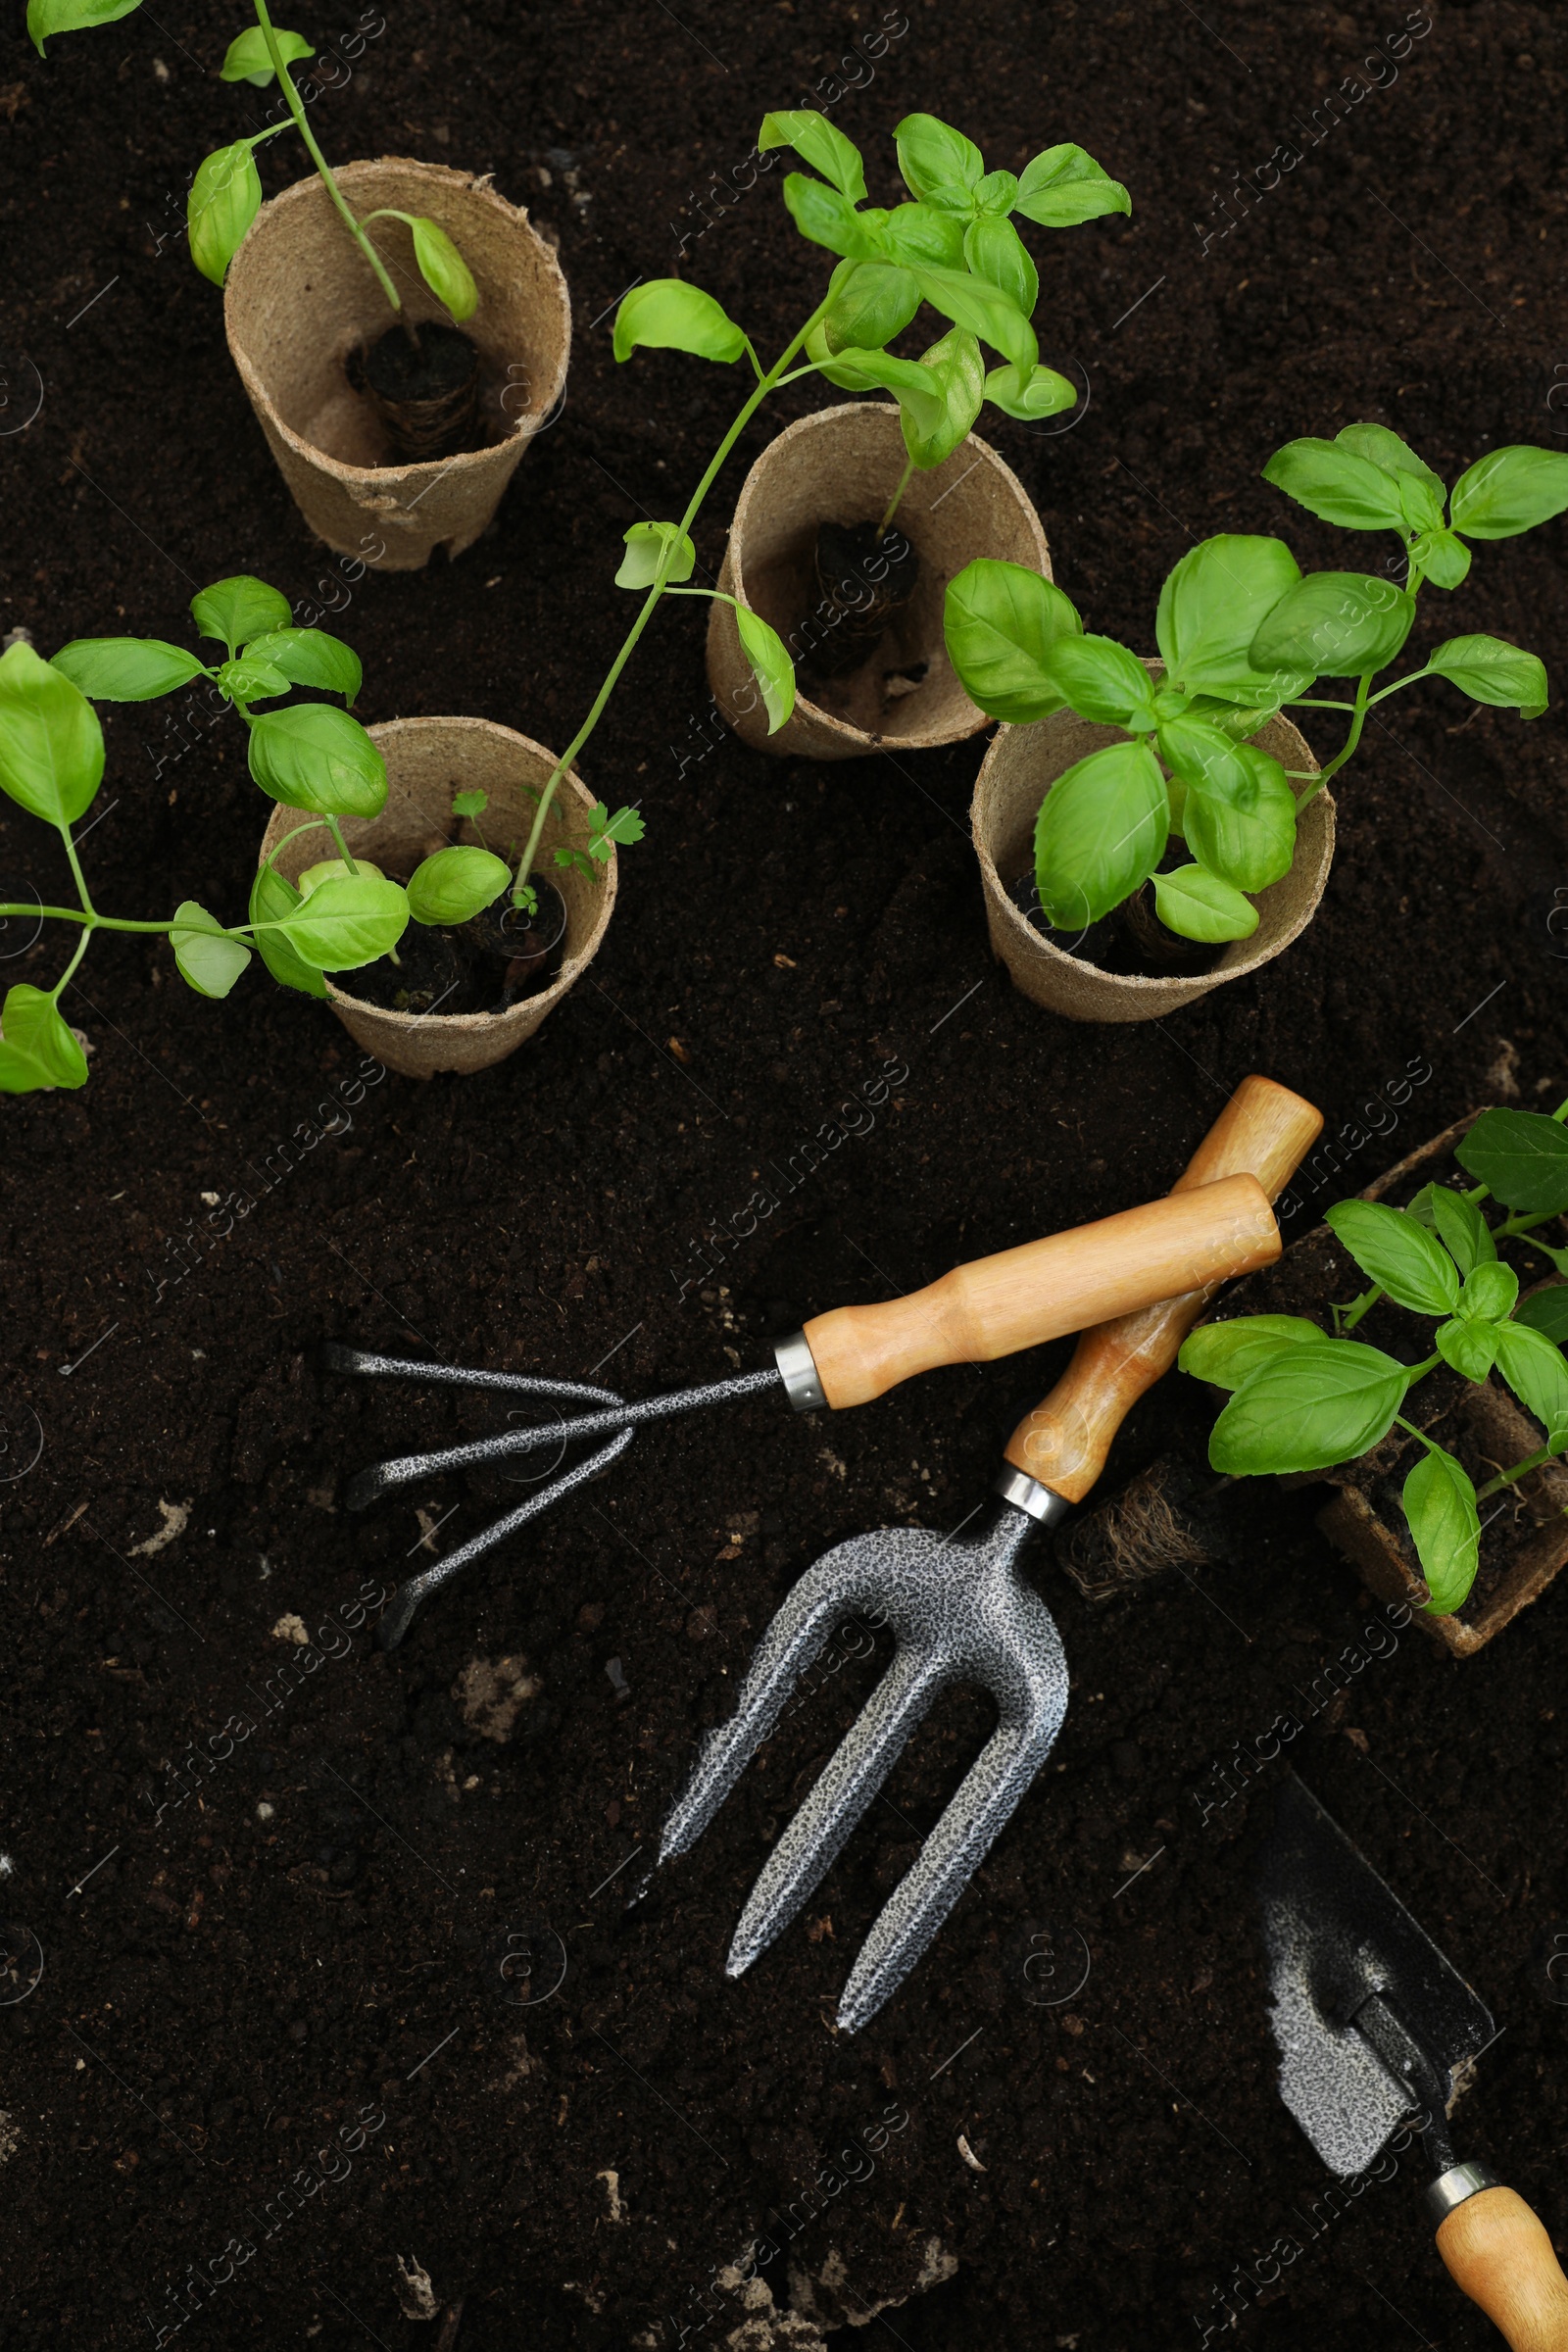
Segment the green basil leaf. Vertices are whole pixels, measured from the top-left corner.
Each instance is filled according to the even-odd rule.
[[[147,701],[176,690],[203,672],[204,664],[184,649],[160,641],[124,637],[74,640],[53,656],[51,664],[90,699],[117,702]]]
[[[1369,461],[1394,476],[1408,476],[1421,483],[1436,499],[1438,512],[1435,519],[1441,523],[1445,487],[1442,478],[1396,433],[1388,427],[1369,422],[1355,422],[1342,428],[1335,436],[1336,445]]]
[[[1028,163],[1020,178],[1014,209],[1038,224],[1054,227],[1072,225],[1112,213],[1131,214],[1132,204],[1126,187],[1110,178],[1094,159],[1078,146],[1067,142],[1040,152]]]
[[[853,204],[863,202],[867,194],[860,152],[819,110],[775,110],[764,117],[757,143],[760,154],[783,146],[792,147],[797,154]]]
[[[762,694],[769,720],[768,734],[776,733],[792,715],[796,697],[796,675],[788,653],[775,631],[756,612],[737,603],[735,612],[742,648]]]
[[[1032,317],[1040,293],[1037,269],[1010,220],[986,213],[972,221],[964,235],[963,256],[972,273],[1000,289],[1026,318]]]
[[[1494,1259],[1482,1259],[1472,1267],[1466,1277],[1458,1310],[1462,1318],[1494,1322],[1505,1320],[1513,1311],[1518,1298],[1519,1285],[1517,1275],[1512,1268]]]
[[[90,27],[121,20],[140,5],[140,0],[27,0],[26,28],[40,56],[46,55],[44,40],[60,32]]]
[[[1559,1122],[1544,1114],[1497,1107],[1482,1113],[1453,1151],[1459,1165],[1509,1209],[1524,1214],[1546,1214],[1568,1210],[1568,1133]]]
[[[1177,563],[1161,588],[1156,616],[1156,643],[1170,682],[1188,693],[1223,689],[1229,699],[1278,703],[1306,691],[1313,672],[1292,669],[1278,682],[1255,674],[1250,658],[1253,638],[1279,601],[1301,580],[1299,569],[1284,541],[1268,536],[1222,534],[1200,543]]]
[[[962,266],[964,254],[965,222],[954,214],[916,203],[905,203],[890,211],[882,232],[883,252],[889,261],[905,266],[923,265],[956,269]]]
[[[1220,1415],[1210,1438],[1209,1458],[1213,1468],[1233,1475],[1285,1474],[1326,1469],[1356,1458],[1386,1436],[1403,1399],[1407,1369],[1376,1348],[1355,1341],[1322,1340],[1279,1350],[1247,1378]]]
[[[1315,1323],[1298,1316],[1269,1314],[1240,1317],[1200,1327],[1184,1342],[1177,1359],[1179,1368],[1197,1378],[1233,1392],[1284,1348],[1321,1342],[1326,1336]]]
[[[0,1010],[0,1093],[24,1093],[56,1088],[76,1089],[87,1082],[87,1060],[73,1031],[60,1014],[52,996],[22,982],[9,988]]]
[[[1004,170],[997,170],[985,173],[971,191],[977,214],[1001,218],[1009,213],[1015,205],[1019,189],[1019,181],[1013,173]]]
[[[934,432],[918,428],[908,407],[902,412],[902,429],[907,453],[921,470],[928,470],[945,462],[965,441],[984,399],[985,367],[976,337],[956,327],[921,355],[920,365],[935,376],[943,402],[943,417]]]
[[[243,31],[229,44],[219,77],[230,82],[244,80],[264,88],[274,79],[274,71],[264,33],[258,24]],[[296,32],[277,27],[273,34],[285,65],[317,55],[315,47]]]
[[[1010,365],[988,371],[984,385],[985,399],[1009,416],[1022,420],[1031,421],[1059,413],[1075,405],[1079,396],[1072,381],[1041,363],[1022,375]]]
[[[1454,485],[1449,504],[1449,528],[1471,539],[1493,540],[1521,533],[1568,510],[1568,455],[1516,444],[1491,452],[1465,471]]]
[[[1548,675],[1540,658],[1490,635],[1466,635],[1444,642],[1429,657],[1428,666],[1480,704],[1516,709],[1526,720],[1540,716],[1548,705]]]
[[[1425,1189],[1432,1223],[1464,1276],[1468,1278],[1477,1267],[1496,1260],[1495,1245],[1491,1232],[1475,1203],[1446,1187],[1435,1184]]]
[[[1257,929],[1259,913],[1248,899],[1228,883],[1195,862],[1153,876],[1152,883],[1157,918],[1179,936],[1198,942],[1216,943],[1249,937]]]
[[[860,213],[835,188],[800,173],[789,173],[782,184],[785,203],[800,233],[810,241],[850,260],[862,261],[881,257],[881,216],[873,212]]]
[[[1123,741],[1095,752],[1065,770],[1046,795],[1035,827],[1036,878],[1041,906],[1051,924],[1059,929],[1078,930],[1107,913],[1153,872],[1164,851],[1169,828],[1169,799],[1158,764],[1147,743]]]
[[[19,640],[0,659],[0,790],[34,815],[55,826],[75,821],[91,804],[102,778],[105,755],[101,726],[90,703],[63,671],[41,659],[30,645]]]
[[[256,930],[253,943],[270,972],[279,983],[318,999],[326,998],[326,985],[319,972],[304,962],[281,930]],[[260,865],[251,889],[248,917],[252,926],[287,919],[302,904],[301,895],[273,865]]]
[[[1059,636],[1046,659],[1051,680],[1070,709],[1092,722],[1129,727],[1140,734],[1153,731],[1153,685],[1144,663],[1112,638],[1093,634]]]
[[[1181,830],[1193,855],[1206,867],[1240,891],[1260,893],[1291,870],[1297,838],[1297,804],[1279,763],[1250,745],[1234,746],[1251,777],[1251,796],[1232,803],[1204,789],[1190,789],[1182,813]]]
[[[379,958],[396,946],[408,924],[410,911],[407,894],[394,881],[363,869],[357,876],[345,873],[320,880],[287,920],[284,935],[303,959],[316,969],[329,973],[363,966]]]
[[[1268,758],[1233,741],[1223,730],[1187,711],[1161,721],[1156,730],[1156,746],[1164,762],[1182,782],[1233,808],[1250,811],[1258,802],[1257,760]]]
[[[411,229],[416,263],[428,288],[460,323],[472,316],[477,307],[478,293],[472,274],[452,237],[434,220],[425,217],[405,216]]]
[[[1460,1606],[1473,1585],[1478,1563],[1480,1525],[1475,1488],[1464,1468],[1441,1447],[1424,1451],[1404,1482],[1401,1499],[1429,1593],[1426,1609],[1433,1614],[1449,1614]]]
[[[379,813],[388,795],[385,761],[361,724],[334,705],[311,703],[260,714],[252,725],[249,738],[249,771],[263,791],[282,805],[320,815],[371,817]]]
[[[361,690],[363,675],[361,661],[348,646],[332,634],[315,628],[288,628],[270,630],[247,642],[243,653],[246,662],[261,662],[281,672],[287,682],[342,694],[351,706]]]
[[[434,852],[417,866],[406,886],[409,908],[414,920],[425,925],[462,924],[492,904],[509,884],[513,871],[504,859],[477,846],[460,845]]]
[[[894,393],[907,426],[917,439],[931,439],[941,432],[948,418],[948,396],[938,374],[918,362],[901,359],[881,351],[852,348],[835,355],[832,367],[823,370],[836,385],[853,390],[883,389]],[[815,353],[810,338],[807,349]]]
[[[250,140],[242,139],[209,154],[199,167],[190,188],[187,206],[189,246],[192,260],[205,277],[220,286],[264,199]]]
[[[858,348],[881,349],[906,327],[920,305],[920,291],[911,270],[880,262],[850,264],[823,321],[829,349]]]
[[[894,129],[900,172],[914,197],[925,198],[936,191],[976,190],[984,174],[984,160],[980,150],[967,137],[931,115],[916,113],[906,117]]]
[[[1538,1331],[1559,1347],[1568,1342],[1568,1283],[1559,1282],[1536,1291],[1521,1300],[1515,1312],[1514,1321]]]
[[[662,571],[666,584],[688,581],[696,565],[696,552],[692,540],[674,523],[646,520],[633,525],[623,534],[627,551],[615,575],[615,584],[631,589],[649,588]]]
[[[216,1000],[225,997],[251,961],[251,948],[227,936],[223,926],[195,901],[185,901],[176,908],[173,928],[170,935],[177,968],[187,984],[197,993]]]
[[[1445,1361],[1468,1380],[1478,1383],[1487,1380],[1495,1359],[1495,1330],[1489,1322],[1455,1319],[1442,1324],[1434,1335],[1434,1345]]]
[[[1396,479],[1385,467],[1341,442],[1312,437],[1290,442],[1263,468],[1262,477],[1321,519],[1353,529],[1402,528],[1405,520]]]
[[[1443,590],[1451,591],[1463,583],[1471,566],[1471,552],[1465,543],[1446,528],[1421,533],[1417,538],[1412,553],[1425,577]]]
[[[1561,1349],[1543,1333],[1527,1324],[1506,1322],[1492,1326],[1499,1370],[1522,1403],[1541,1422],[1554,1450],[1560,1441],[1568,1441],[1568,1363]]]
[[[1031,371],[1038,362],[1038,342],[1026,317],[1001,289],[963,271],[918,265],[913,270],[923,298],[956,324],[989,344],[1021,370]]]
[[[617,311],[613,334],[613,357],[624,362],[637,348],[668,348],[686,351],[720,363],[730,363],[743,356],[746,346],[742,330],[730,319],[713,297],[682,281],[668,278],[650,281],[631,290],[622,300]]]
[[[189,606],[201,636],[221,639],[231,656],[239,646],[261,635],[289,628],[292,615],[287,600],[276,590],[251,575],[232,575],[197,593]]]
[[[1081,619],[1064,592],[1033,570],[1002,560],[973,559],[947,586],[944,610],[944,633],[950,660],[967,695],[990,716],[1024,724],[1063,708],[1063,699],[1047,671],[1047,656],[1059,635],[1082,633]]]
[[[1307,575],[1281,599],[1262,623],[1251,644],[1250,659],[1258,670],[1310,669],[1315,676],[1353,677],[1383,669],[1401,650],[1415,618],[1415,600],[1383,577],[1326,571]]]
[[[275,698],[289,691],[290,681],[283,670],[263,660],[256,660],[248,653],[219,664],[214,682],[226,697],[248,704],[252,701]]]
[[[1358,1266],[1399,1305],[1424,1314],[1453,1315],[1459,1303],[1460,1288],[1456,1266],[1437,1237],[1404,1212],[1377,1202],[1351,1200],[1339,1202],[1326,1212],[1325,1220]]]

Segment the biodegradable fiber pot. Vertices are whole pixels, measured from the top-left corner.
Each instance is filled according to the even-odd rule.
[[[1313,917],[1325,887],[1334,849],[1335,814],[1327,789],[1316,795],[1299,818],[1294,865],[1282,879],[1252,899],[1261,920],[1250,938],[1230,943],[1217,964],[1199,974],[1147,976],[1111,974],[1049,943],[1011,901],[1006,884],[1033,868],[1033,835],[1040,805],[1055,780],[1087,755],[1124,737],[1122,730],[1060,711],[1035,723],[1000,726],[979,772],[971,814],[993,953],[1006,965],[1015,987],[1034,1002],[1068,1018],[1094,1022],[1135,1022],[1167,1015],[1222,985],[1253,972],[1288,947]],[[1317,763],[1298,730],[1288,720],[1276,717],[1252,741],[1291,769],[1315,771]]]
[[[549,416],[564,385],[570,338],[568,291],[553,251],[487,182],[450,169],[398,159],[349,164],[334,175],[358,218],[385,207],[433,219],[456,241],[476,281],[479,305],[463,329],[480,349],[480,446],[443,459],[398,462],[370,397],[352,386],[344,363],[394,324],[384,295],[316,173],[262,206],[227,272],[225,318],[230,352],[281,471],[309,525],[330,548],[383,569],[420,568],[438,544],[454,557],[473,543],[492,516],[530,438]],[[381,220],[369,231],[413,321],[448,318],[414,266],[411,231],[401,221]]]
[[[454,793],[483,787],[490,799],[479,825],[492,847],[526,837],[536,807],[522,787],[543,788],[556,765],[554,757],[538,743],[494,722],[472,717],[423,717],[387,722],[368,730],[387,763],[389,797],[377,818],[340,820],[348,848],[403,880],[427,854],[452,842],[477,843],[479,830],[450,812]],[[580,836],[596,801],[570,770],[558,791],[543,833],[538,867],[562,893],[567,914],[564,962],[553,985],[498,1013],[416,1014],[381,1008],[351,996],[352,973],[338,986],[328,979],[328,1000],[354,1040],[401,1075],[423,1078],[445,1071],[472,1073],[505,1058],[535,1033],[598,952],[615,903],[617,878],[614,851],[591,882],[574,868],[555,868],[550,852],[571,832]],[[276,868],[293,882],[307,866],[334,854],[328,836],[318,829],[299,834],[281,850]],[[263,860],[308,813],[278,806],[270,820],[260,852]]]
[[[825,760],[891,750],[931,748],[959,741],[991,723],[962,688],[948,658],[942,627],[947,582],[977,556],[1009,561],[1052,577],[1047,541],[1039,518],[1019,480],[988,445],[972,434],[940,467],[912,474],[894,519],[920,557],[919,583],[877,655],[852,675],[831,681],[801,667],[796,708],[783,729],[769,735],[765,708],[742,650],[733,608],[715,601],[710,608],[707,661],[710,688],[729,725],[753,749]],[[816,599],[812,559],[820,523],[878,523],[907,463],[898,409],[881,403],[851,403],[814,414],[788,426],[762,453],[746,478],[731,526],[718,587],[757,612],[789,644]]]

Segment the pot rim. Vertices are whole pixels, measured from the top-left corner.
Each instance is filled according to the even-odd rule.
[[[359,466],[331,456],[298,432],[283,416],[257,365],[234,333],[229,292],[246,251],[264,219],[277,220],[282,208],[309,200],[322,182],[313,171],[262,204],[231,263],[224,286],[225,333],[229,351],[251,400],[295,454],[312,466],[351,486],[384,488],[418,482],[426,487],[456,471],[469,471],[535,434],[560,401],[569,368],[571,321],[569,292],[556,252],[531,224],[525,205],[514,206],[491,185],[492,173],[476,174],[412,158],[383,155],[334,167],[334,178],[353,189],[355,174],[390,168],[428,181],[452,184],[489,201],[538,250],[564,326],[559,365],[548,381],[549,396],[532,424],[530,409],[512,420],[502,440],[441,460],[409,461],[377,466]]]
[[[744,566],[736,550],[760,482],[776,455],[795,443],[857,413],[870,413],[886,417],[897,427],[901,414],[896,404],[875,400],[840,402],[791,421],[763,448],[749,470],[729,524],[728,551],[733,571],[735,594],[746,604]],[[1039,514],[1019,478],[993,446],[972,430],[952,457],[971,453],[971,466],[987,464],[1003,489],[1011,494],[1035,541],[1037,560],[1034,567],[1049,581],[1053,576],[1049,546]],[[868,754],[944,747],[954,739],[944,733],[930,746],[906,738],[889,738],[860,728],[823,709],[798,687],[795,708],[814,725]],[[976,717],[969,735],[990,723],[985,713],[970,702]],[[918,472],[911,479],[910,487],[921,478]]]

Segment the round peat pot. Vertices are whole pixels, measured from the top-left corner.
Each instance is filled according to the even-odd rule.
[[[436,350],[391,409],[376,381],[400,382],[396,352],[377,349],[395,321],[378,283],[316,174],[262,206],[229,269],[224,315],[231,355],[279,466],[309,525],[333,550],[386,570],[420,568],[438,544],[454,557],[471,544],[489,522],[529,440],[549,416],[564,386],[570,337],[570,300],[554,253],[515,209],[482,181],[456,171],[403,159],[348,164],[335,176],[358,218],[385,207],[434,220],[456,242],[475,279],[479,303],[462,332],[477,351],[477,383],[434,382],[435,361],[455,330],[414,264],[411,229],[399,220],[377,220],[368,232],[416,327],[437,321]],[[452,455],[400,455],[449,446],[452,433],[472,443]]]
[[[469,717],[425,717],[391,721],[368,730],[388,766],[388,802],[375,819],[341,819],[348,848],[404,880],[426,856],[450,843],[480,843],[474,822],[452,817],[453,795],[482,787],[490,797],[480,821],[485,842],[502,847],[526,838],[536,808],[525,787],[542,790],[556,766],[553,755],[534,741],[491,721]],[[354,972],[327,981],[328,1001],[355,1041],[402,1075],[424,1078],[446,1070],[470,1074],[504,1059],[537,1031],[547,1014],[562,1001],[599,949],[614,906],[617,883],[616,855],[596,867],[596,880],[553,864],[553,849],[581,834],[596,803],[572,770],[557,792],[542,836],[538,862],[541,910],[550,908],[557,892],[565,912],[564,957],[552,984],[499,1011],[457,1013],[404,1011],[380,1007],[352,995]],[[329,837],[319,828],[300,833],[280,851],[276,868],[290,880],[332,851]],[[263,861],[309,813],[278,806],[262,844]]]
[[[1049,551],[1039,516],[1015,475],[987,444],[972,434],[940,467],[910,475],[889,540],[905,535],[919,561],[913,594],[897,607],[871,657],[847,674],[829,677],[811,662],[812,617],[821,599],[816,535],[824,522],[874,535],[907,463],[898,409],[881,403],[851,403],[791,423],[762,453],[746,478],[731,526],[718,587],[762,616],[789,646],[798,667],[798,700],[786,726],[770,736],[761,696],[742,651],[733,608],[715,601],[710,608],[707,657],[710,685],[724,718],[751,749],[828,760],[955,743],[985,727],[990,721],[963,690],[948,657],[942,630],[947,582],[977,556],[1011,561],[1052,578]]]
[[[1229,943],[1209,969],[1196,973],[1123,974],[1105,970],[1045,938],[1010,897],[1005,882],[1033,869],[1033,832],[1041,804],[1052,786],[1070,766],[1107,744],[1126,739],[1122,730],[1062,711],[1031,724],[1000,726],[980,770],[971,809],[972,836],[980,866],[992,951],[1006,966],[1016,988],[1033,1002],[1073,1020],[1129,1023],[1164,1016],[1253,971],[1283,952],[1310,922],[1326,885],[1335,840],[1335,809],[1327,789],[1318,793],[1299,816],[1294,864],[1282,879],[1251,899],[1261,918],[1250,938]],[[1276,717],[1251,740],[1289,769],[1316,771],[1317,762],[1295,724]]]

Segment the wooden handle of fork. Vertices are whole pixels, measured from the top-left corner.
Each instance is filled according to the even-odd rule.
[[[1098,1479],[1116,1432],[1133,1404],[1171,1367],[1186,1337],[1228,1273],[1220,1273],[1200,1287],[1084,1331],[1067,1371],[1047,1398],[1019,1424],[1005,1449],[1005,1461],[1075,1503],[1082,1499]],[[1172,1198],[1250,1172],[1271,1201],[1284,1189],[1323,1127],[1323,1115],[1301,1098],[1272,1081],[1254,1074],[1244,1080],[1180,1178]]]
[[[1568,2352],[1568,2286],[1547,2232],[1528,2204],[1511,2188],[1495,2185],[1468,2197],[1448,2214],[1437,2231],[1437,2248],[1458,2286],[1493,2321],[1514,2352]]]
[[[1238,1172],[1085,1226],[962,1265],[914,1295],[883,1304],[835,1309],[807,1323],[805,1333],[828,1405],[839,1408],[872,1399],[915,1373],[947,1364],[987,1361],[1083,1328],[1088,1323],[1149,1305],[1178,1290],[1205,1287],[1273,1262],[1282,1247],[1268,1199],[1254,1176]]]

